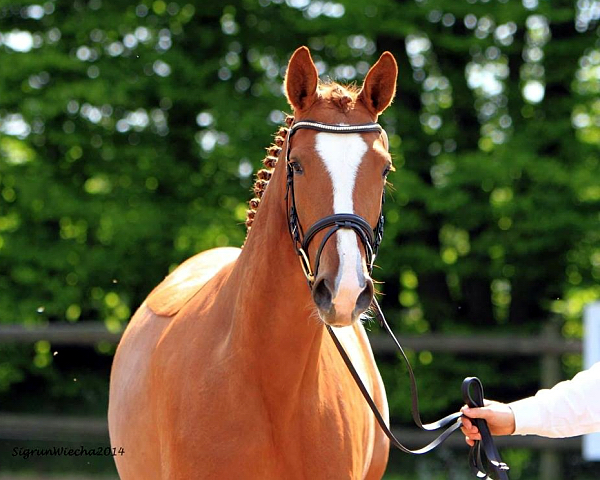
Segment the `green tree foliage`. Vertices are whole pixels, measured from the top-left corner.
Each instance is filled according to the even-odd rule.
[[[172,267],[196,252],[217,246],[241,244],[252,177],[287,107],[281,88],[287,60],[296,46],[309,45],[322,77],[359,82],[380,53],[390,49],[401,65],[397,99],[381,120],[388,131],[396,166],[386,206],[386,234],[378,261],[384,307],[398,332],[538,332],[550,315],[561,315],[566,336],[580,336],[582,304],[600,297],[600,257],[599,236],[600,54],[597,25],[598,2],[523,0],[416,0],[396,1],[234,0],[223,2],[52,0],[39,4],[0,1],[0,323],[97,321],[118,332],[150,290]],[[464,374],[476,374],[499,384],[498,371],[514,373],[496,393],[509,399],[536,388],[537,370],[518,361],[444,357],[424,352],[415,357],[429,401],[423,401],[426,414],[457,409],[459,379]],[[0,389],[6,396],[11,385],[25,397],[32,381],[43,389],[53,380],[52,400],[85,398],[85,386],[72,387],[69,367],[46,341],[33,349],[4,349],[0,359]],[[395,369],[383,363],[395,416],[406,419],[406,386]],[[108,362],[86,353],[84,364],[102,371],[100,380],[90,380],[98,392],[105,391]],[[104,409],[105,392],[88,399],[92,409]],[[99,345],[99,352],[111,353],[110,346]],[[82,359],[77,350],[70,359]]]

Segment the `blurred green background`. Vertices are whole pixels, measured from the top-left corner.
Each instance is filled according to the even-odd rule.
[[[245,237],[244,219],[254,175],[288,107],[281,88],[289,55],[300,45],[308,45],[322,77],[360,83],[371,64],[387,49],[395,55],[400,69],[397,99],[380,120],[388,132],[396,169],[386,205],[386,230],[375,277],[382,282],[382,305],[395,331],[401,334],[462,333],[537,335],[552,318],[566,338],[581,338],[583,305],[600,298],[600,47],[599,32],[600,2],[547,0],[290,0],[164,1],[68,0],[35,4],[0,1],[0,324],[44,325],[98,322],[114,333],[122,330],[138,305],[167,272],[192,254],[217,246],[240,245]],[[109,370],[115,345],[101,341],[94,347],[55,347],[43,340],[31,345],[0,345],[0,412],[103,416],[107,407]],[[459,408],[461,378],[476,374],[484,381],[487,395],[507,402],[534,393],[540,386],[538,361],[509,356],[499,357],[409,352],[417,372],[424,418],[430,420]],[[33,442],[0,440],[0,472],[61,472],[116,475],[111,459],[22,459],[10,456],[14,446],[33,446]],[[466,451],[445,451],[415,460],[393,452],[389,479],[465,478]],[[410,425],[408,384],[394,356],[379,358],[395,424]],[[539,452],[511,449],[504,454],[513,467],[512,480],[537,478]],[[564,478],[598,478],[575,450],[563,455]],[[582,368],[579,354],[562,357],[564,379]]]

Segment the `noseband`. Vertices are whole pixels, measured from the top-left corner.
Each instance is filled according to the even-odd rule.
[[[385,189],[382,195],[381,207],[377,224],[374,229],[363,217],[353,213],[340,213],[327,216],[314,223],[305,233],[300,222],[296,206],[294,188],[294,172],[290,161],[291,141],[294,134],[301,129],[308,129],[328,133],[342,134],[376,132],[385,135],[383,128],[377,123],[371,123],[356,125],[335,125],[312,121],[298,121],[291,126],[287,136],[286,162],[287,172],[287,186],[286,195],[288,224],[290,233],[304,273],[311,289],[317,276],[322,252],[328,240],[340,229],[346,229],[353,230],[361,241],[365,251],[367,267],[370,275],[373,268],[373,263],[383,236],[384,220],[382,208],[385,200]],[[315,257],[314,270],[312,269],[308,250],[310,243],[319,232],[329,228],[319,246]]]

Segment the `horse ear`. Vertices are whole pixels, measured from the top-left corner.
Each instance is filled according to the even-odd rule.
[[[376,117],[383,112],[391,103],[395,95],[396,85],[398,70],[396,60],[390,52],[384,52],[379,59],[368,72],[359,95],[359,98]]]
[[[285,88],[288,101],[294,110],[302,110],[311,106],[317,98],[318,72],[311,57],[309,49],[304,46],[297,49],[292,56],[289,62],[285,79]]]

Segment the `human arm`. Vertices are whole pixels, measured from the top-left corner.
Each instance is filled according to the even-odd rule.
[[[593,365],[590,369],[580,372],[571,380],[561,382],[551,389],[542,389],[534,396],[508,404],[493,402],[480,409],[470,409],[463,407],[462,412],[470,418],[485,418],[493,435],[519,434],[523,435],[530,434],[556,438],[573,436],[600,431],[600,366],[600,362]],[[463,431],[469,444],[480,439],[478,430],[468,419],[463,418]],[[511,432],[511,412],[513,424]]]

